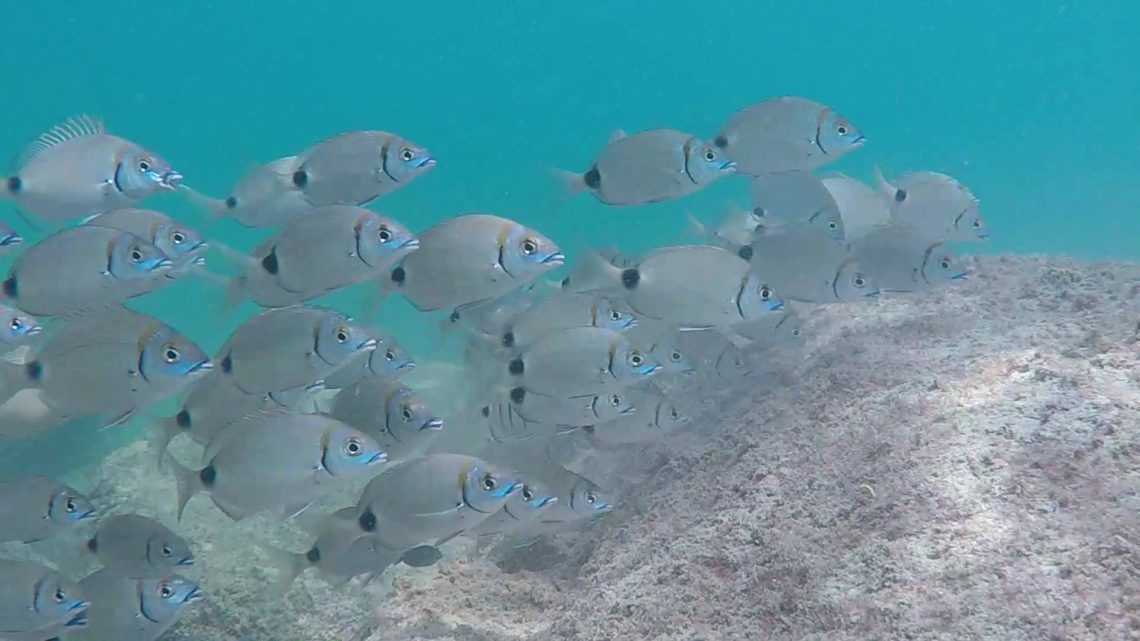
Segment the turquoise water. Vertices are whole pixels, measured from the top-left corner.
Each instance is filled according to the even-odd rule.
[[[624,209],[607,208],[587,196],[569,200],[546,168],[583,169],[613,130],[670,126],[709,136],[730,112],[765,97],[795,93],[827,103],[851,118],[869,138],[865,147],[830,167],[868,180],[876,163],[890,175],[911,169],[939,170],[959,177],[981,198],[993,240],[963,250],[1062,253],[1095,258],[1140,256],[1140,140],[1132,121],[1140,96],[1140,6],[1123,0],[1088,3],[955,3],[906,2],[852,3],[657,2],[649,12],[644,2],[541,3],[526,1],[447,3],[340,2],[325,9],[296,0],[172,3],[128,1],[79,4],[9,2],[0,21],[5,80],[0,147],[14,155],[27,140],[74,113],[102,116],[110,129],[161,152],[200,191],[220,196],[247,169],[345,129],[374,128],[396,131],[430,148],[440,165],[414,183],[373,205],[416,230],[461,211],[491,211],[535,225],[573,254],[588,246],[615,243],[632,251],[686,238],[686,212],[714,220],[729,200],[745,198],[743,180],[726,180],[681,201]],[[138,301],[138,308],[158,312],[212,351],[253,307],[224,316],[217,309],[221,288],[205,281],[191,281]],[[422,358],[435,355],[438,334],[401,300],[390,299],[377,318]],[[261,234],[227,220],[212,222],[178,195],[146,201],[199,225],[215,241],[246,249]],[[337,293],[327,301],[359,311],[360,290]]]

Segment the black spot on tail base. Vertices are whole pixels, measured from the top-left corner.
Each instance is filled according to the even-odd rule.
[[[303,188],[307,185],[308,179],[307,173],[303,170],[298,170],[292,175],[292,180],[294,185],[299,188]]]
[[[223,372],[227,374],[232,373],[232,357],[228,354],[220,361],[220,366]]]
[[[566,276],[561,282],[561,288],[565,289],[569,287],[571,281],[569,276]]]
[[[275,275],[278,273],[279,265],[276,253],[276,247],[270,253],[261,260],[261,266],[268,274]]]
[[[199,479],[204,487],[211,488],[216,481],[217,472],[213,465],[209,465],[201,470],[199,473]]]
[[[188,429],[191,425],[191,415],[187,410],[183,409],[176,414],[175,421],[178,426],[184,429]]]
[[[30,380],[38,382],[42,376],[42,364],[37,360],[28,362],[25,366],[25,370],[26,374]]]
[[[229,196],[224,200],[224,204],[226,208],[232,210],[236,208],[238,204],[237,198],[233,196]]]
[[[515,387],[510,392],[510,397],[511,401],[517,404],[521,404],[525,400],[526,394],[526,390],[521,387]]]
[[[484,418],[488,417],[490,412],[490,407],[486,405],[484,405],[481,409],[481,413]]]
[[[515,343],[515,337],[512,331],[506,331],[501,338],[501,344],[505,347],[513,347]]]
[[[745,245],[740,248],[737,253],[739,257],[747,261],[751,261],[754,251],[752,245]]]
[[[403,267],[401,266],[394,269],[391,273],[390,277],[392,281],[398,285],[402,285],[406,279],[406,273]]]
[[[897,189],[894,197],[895,201],[901,203],[905,201],[908,195],[906,189]]]
[[[7,191],[11,194],[15,194],[21,191],[22,187],[22,179],[18,176],[12,176],[7,179],[6,184]]]
[[[728,145],[728,141],[726,137],[722,134],[717,136],[714,140],[714,145],[722,149],[726,148]]]
[[[98,544],[97,537],[92,537],[87,541],[86,546],[89,552],[93,553],[97,553],[98,549]]]
[[[597,190],[600,186],[601,178],[598,168],[596,166],[587,171],[583,176],[583,180],[586,186],[593,190]]]
[[[449,321],[453,323],[457,323],[461,317],[459,311],[453,311],[449,316]]]
[[[305,558],[310,564],[315,565],[320,562],[321,558],[321,554],[318,548],[314,546],[306,553]]]
[[[19,289],[18,281],[16,276],[12,276],[3,282],[3,292],[6,297],[10,299],[18,299]]]
[[[510,374],[518,376],[523,374],[525,370],[525,365],[521,358],[516,358],[510,362],[508,366],[508,370]]]
[[[636,288],[640,280],[640,274],[638,270],[634,268],[630,268],[623,271],[621,275],[621,281],[624,287],[628,289],[632,289]]]
[[[377,519],[374,513],[370,509],[366,509],[361,515],[358,520],[359,525],[364,531],[369,532],[375,531],[377,523]]]

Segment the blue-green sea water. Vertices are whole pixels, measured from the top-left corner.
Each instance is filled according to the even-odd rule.
[[[733,111],[768,96],[803,95],[832,106],[857,124],[869,142],[830,168],[869,180],[877,164],[890,175],[914,168],[956,175],[979,196],[993,234],[990,243],[964,251],[1061,253],[1093,258],[1140,257],[1140,139],[1133,121],[1140,98],[1140,4],[1121,0],[1090,2],[754,2],[730,1],[438,2],[247,0],[42,2],[8,2],[0,15],[4,89],[0,107],[0,148],[14,156],[29,139],[74,113],[101,116],[111,131],[138,141],[165,156],[196,190],[221,197],[246,170],[343,130],[371,128],[398,132],[430,149],[439,167],[372,206],[418,229],[462,211],[491,211],[531,224],[558,241],[574,257],[586,247],[613,244],[632,251],[686,239],[686,212],[713,221],[731,200],[744,201],[744,181],[725,180],[688,199],[633,208],[611,209],[586,196],[568,199],[548,168],[583,169],[613,131],[669,126],[708,136]],[[219,285],[192,279],[140,301],[212,351],[253,307],[222,315]],[[422,358],[431,358],[437,344],[436,325],[392,297],[376,317]],[[176,194],[146,201],[200,226],[214,241],[246,249],[264,232],[214,220]],[[359,312],[360,290],[331,296],[331,302]],[[18,225],[12,209],[2,204],[2,214]]]

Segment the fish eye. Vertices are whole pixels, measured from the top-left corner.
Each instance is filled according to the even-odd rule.
[[[338,328],[335,334],[335,338],[338,343],[343,343],[347,342],[348,338],[348,330],[342,327],[343,328]]]
[[[976,229],[981,227],[981,221],[979,220],[974,220],[972,224],[972,226]]]
[[[130,254],[130,258],[133,262],[138,263],[142,261],[144,257],[142,250],[136,246],[131,249]]]
[[[866,280],[862,274],[856,274],[853,279],[853,283],[855,287],[860,288],[864,287],[866,284]]]
[[[181,244],[186,241],[186,237],[184,233],[180,231],[176,231],[172,233],[171,239],[174,244]]]
[[[73,513],[77,511],[77,506],[75,501],[73,498],[69,498],[66,502],[66,511],[69,513]]]
[[[524,501],[528,501],[532,500],[534,496],[532,491],[528,486],[524,486],[521,495]]]
[[[165,347],[163,356],[166,362],[172,364],[178,362],[181,357],[180,351],[173,346],[169,345]]]
[[[627,358],[629,364],[634,367],[640,367],[644,362],[644,357],[638,352],[634,351],[629,354],[628,359]]]
[[[378,236],[381,242],[389,242],[393,237],[391,230],[385,225],[379,226]]]
[[[414,152],[409,148],[406,147],[401,150],[401,157],[403,161],[407,162],[413,160],[415,156]]]
[[[760,287],[759,292],[760,299],[763,301],[769,301],[772,297],[772,290],[767,286],[765,285]]]
[[[345,443],[343,449],[344,453],[352,457],[360,455],[362,451],[362,447],[360,441],[355,438],[350,438]]]
[[[802,335],[802,330],[798,328],[792,330],[792,336],[797,338]]]
[[[138,167],[140,171],[145,173],[150,171],[152,166],[150,160],[144,158],[139,160]]]
[[[622,402],[622,397],[616,394],[610,395],[610,404],[614,407],[618,407]]]
[[[385,351],[385,360],[390,362],[394,360],[395,358],[395,353],[390,349]]]
[[[23,328],[23,323],[19,318],[14,318],[10,323],[11,329],[17,331]]]
[[[489,473],[482,478],[481,483],[482,487],[487,491],[493,491],[497,486],[497,482]]]
[[[524,255],[531,255],[535,254],[538,250],[538,243],[533,239],[527,238],[522,244],[522,250]]]
[[[833,231],[837,230],[838,226],[837,222],[833,220],[830,220],[827,225],[829,230]]]
[[[704,154],[704,157],[707,162],[712,162],[717,159],[718,155],[715,151],[711,149],[707,149]]]
[[[172,548],[168,545],[164,545],[162,549],[162,553],[165,557],[169,557],[172,556],[173,552]]]
[[[405,406],[401,411],[401,415],[404,420],[411,420],[413,416],[413,412],[409,407]]]
[[[621,312],[617,310],[611,310],[610,317],[612,321],[617,321],[621,320],[622,316]]]
[[[67,597],[67,593],[62,589],[57,589],[54,594],[54,598],[57,603],[62,603],[66,601]]]
[[[679,352],[675,350],[670,353],[670,358],[672,362],[676,363],[682,361],[683,355]]]
[[[947,258],[943,258],[940,262],[940,264],[941,268],[945,270],[950,268],[951,264],[951,261]]]
[[[159,586],[159,594],[161,598],[166,599],[171,597],[175,594],[173,590],[166,582],[162,582]]]
[[[585,495],[585,499],[588,504],[593,505],[597,500],[597,496],[593,492],[589,492]]]
[[[846,135],[848,132],[848,128],[847,126],[843,124],[839,124],[836,130],[839,135]]]
[[[674,408],[673,407],[670,411],[670,417],[675,420],[679,419],[680,418],[680,414],[678,410]]]

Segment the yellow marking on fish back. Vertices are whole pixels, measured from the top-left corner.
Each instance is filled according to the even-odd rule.
[[[466,479],[471,469],[472,465],[471,463],[465,463],[460,469],[458,476],[458,486],[461,490],[465,485]]]
[[[595,300],[591,305],[591,325],[597,327],[598,325],[598,301]]]

